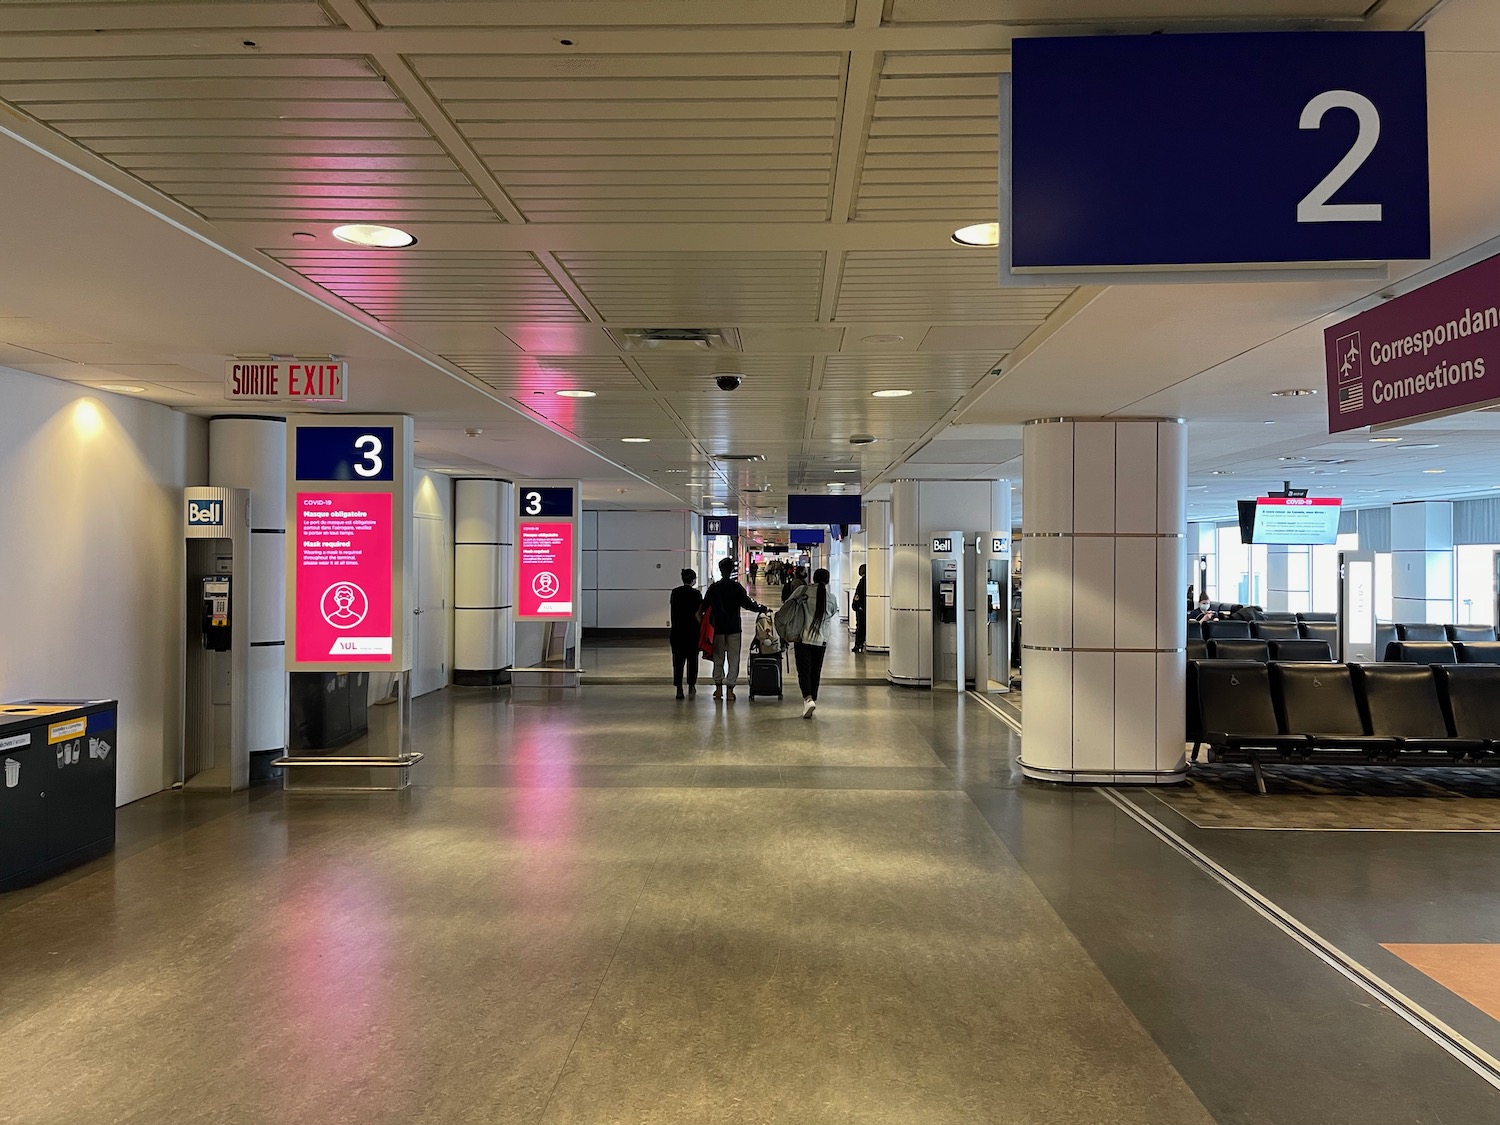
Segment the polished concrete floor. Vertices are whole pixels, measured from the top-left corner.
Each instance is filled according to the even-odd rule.
[[[414,741],[427,755],[408,794],[369,797],[163,794],[123,810],[117,854],[42,887],[0,897],[0,1123],[39,1125],[109,1122],[725,1125],[743,1123],[1380,1125],[1500,1122],[1498,1092],[1260,919],[1099,794],[1021,784],[1012,729],[970,697],[852,685],[830,686],[813,721],[788,701],[677,702],[662,682],[595,686],[569,697],[518,703],[504,690],[449,690],[416,701]]]

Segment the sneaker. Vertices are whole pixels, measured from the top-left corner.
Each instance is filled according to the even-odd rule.
[[[804,702],[803,716],[806,720],[812,717],[816,707],[816,702],[808,697]]]
[[[736,699],[736,694],[734,688],[730,687],[727,691],[727,698],[732,701]]]

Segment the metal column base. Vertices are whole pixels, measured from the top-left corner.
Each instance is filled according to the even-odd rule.
[[[1034,780],[1065,784],[1090,785],[1170,785],[1183,783],[1187,776],[1186,764],[1177,769],[1158,771],[1065,770],[1044,768],[1029,765],[1022,758],[1019,762],[1025,777]]]

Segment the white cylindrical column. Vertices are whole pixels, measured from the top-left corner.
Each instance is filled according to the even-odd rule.
[[[1083,420],[1058,419],[1030,422],[1024,430],[1022,515],[1025,552],[1022,769],[1029,778],[1076,783],[1168,783],[1184,774],[1185,616],[1183,612],[1186,454],[1185,425],[1178,419]]]
[[[235,561],[236,572],[250,574],[249,660],[245,706],[252,779],[269,776],[271,759],[283,753],[287,745],[287,680],[285,654],[286,423],[282,418],[238,416],[211,418],[209,425],[209,479],[213,486],[250,489],[251,559]]]
[[[863,503],[866,543],[865,561],[866,567],[866,649],[875,653],[887,653],[890,649],[890,606],[889,595],[891,579],[892,551],[890,504],[888,500],[867,500]]]
[[[512,540],[514,484],[498,479],[460,478],[455,479],[454,684],[470,686],[488,686],[505,682],[514,660],[512,649],[513,577],[513,549]]]

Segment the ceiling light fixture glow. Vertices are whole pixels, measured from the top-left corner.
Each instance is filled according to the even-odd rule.
[[[140,394],[145,392],[146,388],[142,386],[129,384],[99,384],[99,389],[115,393],[124,394]]]
[[[353,245],[370,248],[401,248],[410,246],[416,243],[416,237],[407,232],[393,227],[376,224],[364,224],[347,224],[334,228],[331,233],[337,240]]]
[[[1314,396],[1319,392],[1315,389],[1309,388],[1290,388],[1270,392],[1271,397],[1299,397]]]
[[[576,389],[563,389],[555,392],[556,396],[568,398],[583,399],[596,397],[596,393],[590,390]]]
[[[883,389],[872,392],[872,397],[881,398],[898,398],[907,397],[913,394],[913,391],[906,389]]]
[[[1446,470],[1439,468],[1431,468],[1421,471],[1425,474],[1443,474]]]
[[[1372,437],[1367,440],[1373,443],[1394,443],[1401,442],[1404,438],[1392,436],[1384,437]]]
[[[638,444],[642,444],[649,443],[652,439],[644,437],[624,437],[620,439],[623,443]]]
[[[832,471],[836,474],[853,474],[858,472],[858,470],[853,468],[839,468]]]
[[[955,230],[951,237],[951,241],[959,245],[971,247],[994,247],[999,244],[998,222],[986,222],[969,225]]]

